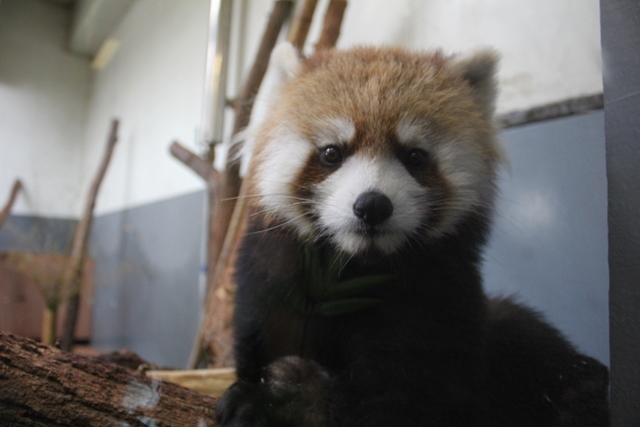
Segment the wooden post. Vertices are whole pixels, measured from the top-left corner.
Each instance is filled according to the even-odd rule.
[[[80,297],[80,289],[82,273],[90,229],[93,218],[93,214],[98,192],[111,158],[116,143],[118,139],[118,131],[119,121],[114,119],[111,124],[106,149],[99,167],[98,172],[90,188],[82,216],[75,232],[70,257],[63,276],[62,295],[67,301],[61,344],[62,349],[68,351],[72,348],[77,319]]]

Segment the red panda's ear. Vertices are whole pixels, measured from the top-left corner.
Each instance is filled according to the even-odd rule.
[[[283,42],[274,48],[270,58],[269,67],[269,71],[274,74],[274,81],[270,82],[270,83],[280,87],[297,74],[300,67],[301,58],[299,53],[295,47],[289,42]]]
[[[474,98],[487,118],[491,118],[495,111],[495,104],[497,96],[497,82],[496,73],[499,60],[499,56],[497,52],[491,49],[482,49],[471,54],[454,58],[451,66],[454,73],[459,74],[462,78],[468,82],[472,89]]]
[[[234,143],[242,144],[240,174],[244,177],[247,173],[255,144],[255,140],[261,126],[273,108],[273,104],[277,102],[282,89],[299,71],[301,59],[297,50],[289,42],[284,42],[275,47],[271,55],[267,70],[260,88],[256,96],[248,126],[234,137]]]

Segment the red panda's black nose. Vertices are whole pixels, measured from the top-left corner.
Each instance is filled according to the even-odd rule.
[[[381,223],[390,217],[393,211],[393,205],[390,199],[384,194],[374,191],[370,191],[361,194],[356,200],[353,207],[354,214],[365,222],[368,226],[375,226]]]

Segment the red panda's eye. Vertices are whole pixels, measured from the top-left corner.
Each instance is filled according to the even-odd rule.
[[[323,165],[329,167],[335,167],[341,164],[343,159],[343,155],[341,149],[336,146],[332,145],[322,149],[320,153],[320,160]]]
[[[414,170],[420,169],[424,167],[428,164],[429,158],[427,152],[421,149],[415,148],[410,150],[406,153],[405,160],[405,164],[409,169]]]

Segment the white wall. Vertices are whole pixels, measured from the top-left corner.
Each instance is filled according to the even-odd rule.
[[[65,21],[69,15],[55,6],[34,0],[5,0],[0,8],[0,49],[0,200],[9,190],[14,176],[22,176],[29,196],[21,197],[13,213],[76,217],[103,151],[109,123],[114,116],[121,119],[120,140],[99,197],[96,212],[102,214],[173,197],[204,188],[202,181],[168,154],[168,146],[175,138],[195,151],[200,151],[199,136],[203,95],[209,0],[137,0],[110,36],[120,41],[120,49],[106,68],[94,72],[91,82],[87,62],[65,52]],[[357,44],[395,44],[417,49],[439,47],[449,52],[465,51],[477,46],[493,46],[504,56],[500,73],[501,92],[497,109],[503,113],[602,91],[598,0],[350,0],[338,46],[342,48]],[[238,0],[234,2],[234,43],[231,50],[230,95],[234,95],[254,56],[273,2],[264,0]],[[321,19],[314,21],[309,38],[309,48],[317,40]],[[322,18],[329,0],[320,0],[316,17]]]
[[[121,120],[120,139],[103,185],[96,209],[98,215],[183,194],[203,188],[203,182],[168,153],[170,142],[178,140],[195,152],[202,150],[196,143],[201,116],[208,24],[209,0],[176,1],[172,0],[137,0],[110,37],[120,41],[120,47],[113,59],[105,68],[95,72],[91,96],[82,178],[86,186],[93,175],[103,151],[110,120],[116,116]]]
[[[20,194],[12,213],[59,217],[71,217],[78,214],[80,197],[80,155],[84,140],[84,128],[90,81],[89,61],[74,56],[65,50],[67,34],[65,30],[71,15],[61,7],[35,0],[4,0],[0,5],[0,204],[4,204],[14,179],[18,177],[23,181],[25,191]]]
[[[337,47],[343,48],[358,44],[392,44],[414,49],[427,49],[440,48],[450,53],[464,52],[479,46],[490,46],[498,50],[503,57],[500,72],[500,96],[497,110],[502,113],[525,109],[578,96],[602,93],[602,70],[600,50],[599,0],[372,0],[349,0]],[[245,0],[247,17],[245,41],[245,67],[249,64],[272,2],[257,0]],[[316,19],[311,29],[308,41],[307,51],[318,38],[321,19]],[[328,0],[321,0],[316,11],[317,18],[323,17]]]

